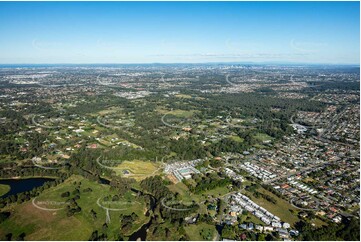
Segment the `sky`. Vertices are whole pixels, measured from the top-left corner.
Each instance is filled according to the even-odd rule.
[[[360,64],[360,2],[0,2],[0,64],[13,64],[100,63],[164,63],[255,62],[342,64]]]

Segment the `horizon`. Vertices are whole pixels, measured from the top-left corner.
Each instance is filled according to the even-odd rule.
[[[83,66],[81,65],[90,66],[115,65],[251,65],[258,66],[256,65],[265,66],[269,65],[280,66],[288,66],[292,65],[309,66],[345,66],[349,67],[351,66],[355,67],[360,67],[360,64],[356,63],[340,63],[342,64],[334,63],[316,63],[294,62],[153,62],[145,63],[147,62],[141,63],[129,63],[123,62],[125,63],[0,63],[0,67],[5,66]]]
[[[8,24],[0,26],[3,37],[0,41],[0,64],[143,64],[162,63],[166,64],[233,63],[245,63],[261,64],[265,63],[319,65],[360,65],[360,22],[359,2],[0,2],[0,21]]]

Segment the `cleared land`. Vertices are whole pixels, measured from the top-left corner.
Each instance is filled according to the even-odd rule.
[[[289,203],[285,200],[264,189],[265,188],[260,188],[256,190],[261,193],[265,194],[271,197],[276,200],[276,204],[274,204],[261,197],[257,198],[255,197],[249,192],[244,193],[251,198],[254,202],[268,210],[270,212],[279,217],[284,221],[290,223],[292,226],[295,222],[299,221],[297,214],[300,210],[294,207]],[[317,225],[315,226],[320,226],[325,225],[325,223],[319,219],[315,219],[315,221],[312,221]],[[291,212],[292,209],[295,212]]]
[[[141,180],[147,178],[145,177],[156,175],[160,173],[161,173],[160,165],[156,163],[148,161],[143,161],[136,160],[132,161],[125,161],[118,165],[116,170],[118,174],[123,174],[123,171],[126,170],[130,172],[130,174],[124,175],[124,176],[133,178],[137,180]]]
[[[191,193],[186,185],[180,182],[179,183],[167,186],[173,192],[178,192],[180,195],[183,201],[191,201],[193,200],[197,202],[202,202],[204,201],[210,196],[214,198],[217,198],[226,194],[230,192],[229,191],[226,187],[217,187],[214,189],[202,192],[201,194],[193,194]]]
[[[246,195],[251,198],[254,202],[263,207],[270,212],[279,217],[284,221],[293,224],[299,220],[297,216],[290,211],[290,209],[298,212],[299,210],[295,208],[290,204],[286,201],[276,196],[272,193],[268,191],[263,188],[258,188],[257,191],[264,194],[268,195],[274,199],[276,200],[276,204],[274,204],[261,197],[257,198],[252,195],[248,192],[246,192]]]
[[[192,97],[191,95],[182,94],[179,94],[175,95],[175,97],[189,99],[193,98]]]
[[[105,210],[97,205],[98,199],[110,195],[115,195],[117,191],[110,191],[110,186],[93,182],[86,179],[80,176],[72,176],[62,184],[44,191],[36,200],[35,204],[44,208],[65,208],[55,211],[48,211],[37,208],[33,205],[32,200],[21,204],[14,204],[10,207],[2,210],[11,212],[11,216],[7,220],[0,224],[0,237],[3,238],[7,233],[12,233],[14,238],[24,231],[26,235],[26,240],[88,240],[94,230],[102,231],[102,226],[106,220],[106,214]],[[120,225],[119,218],[120,214],[128,215],[133,212],[138,215],[138,219],[132,224],[132,228],[129,230],[129,234],[135,231],[143,224],[147,222],[149,218],[144,215],[145,209],[145,204],[133,194],[129,194],[120,198],[118,206],[126,206],[126,210],[109,212],[111,221],[107,229],[108,239],[116,239],[120,231],[119,229]],[[76,201],[81,208],[81,212],[69,217],[67,216],[65,207],[67,198],[62,198],[61,194],[68,191],[71,193],[80,185],[80,198]],[[95,220],[90,211],[93,210],[97,213]],[[84,192],[88,188],[92,188],[90,192]],[[113,207],[116,206],[116,202],[111,205],[107,204]],[[103,201],[102,205],[108,205]],[[71,199],[75,195],[70,195]]]
[[[186,232],[190,239],[190,240],[194,241],[198,241],[213,240],[217,232],[215,226],[204,223],[199,223],[201,224],[193,225],[193,224],[186,227]]]
[[[231,139],[237,142],[241,143],[245,140],[244,139],[238,136],[230,136]]]
[[[272,140],[273,138],[270,136],[266,134],[262,133],[257,133],[254,137],[259,140],[263,142],[268,140]]]
[[[163,114],[172,115],[179,117],[183,117],[188,118],[192,116],[195,112],[198,112],[195,110],[181,110],[179,109],[170,111],[162,109],[158,108],[160,109],[157,109],[158,112]]]

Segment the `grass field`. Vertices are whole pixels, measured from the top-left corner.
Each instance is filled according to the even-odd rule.
[[[98,112],[97,114],[103,116],[108,114],[117,113],[121,113],[123,109],[118,107],[111,107],[111,108],[104,110]]]
[[[193,97],[190,95],[182,94],[179,94],[175,95],[175,97],[187,99],[191,99]]]
[[[272,136],[271,138],[269,135],[262,133],[258,133],[253,137],[263,142],[268,140],[272,140]]]
[[[226,187],[217,187],[217,188],[210,190],[206,191],[202,193],[203,197],[211,196],[215,198],[222,196],[230,192],[229,191]]]
[[[10,186],[8,185],[0,184],[0,196],[1,196],[5,195],[9,190],[10,192]]]
[[[194,224],[187,226],[185,230],[190,239],[190,240],[195,241],[214,240],[213,239],[216,235],[217,232],[215,226],[204,223],[201,223],[196,225]]]
[[[230,140],[231,139],[235,141],[240,143],[244,141],[244,139],[238,136],[230,136]]]
[[[145,179],[146,177],[155,175],[161,173],[160,165],[156,163],[148,161],[143,161],[135,160],[133,161],[125,161],[118,165],[116,170],[118,174],[122,174],[123,169],[124,170],[128,170],[131,174],[124,176],[135,178],[133,179],[140,180]]]
[[[162,114],[173,115],[179,117],[189,118],[190,117],[196,112],[198,111],[194,110],[181,110],[179,109],[170,111],[168,110],[158,108],[157,111]]]
[[[178,192],[182,198],[183,201],[191,201],[193,200],[197,202],[202,202],[206,200],[208,196],[211,196],[215,198],[222,196],[228,193],[230,191],[225,187],[218,187],[214,189],[206,191],[201,194],[191,194],[188,189],[186,185],[185,185],[181,182],[179,182],[179,183],[167,186],[173,193]]]
[[[190,197],[190,194],[188,189],[186,185],[181,182],[176,183],[178,184],[169,185],[168,187],[170,190],[171,191],[175,193],[177,192],[178,193],[183,197]]]
[[[262,225],[267,225],[258,218],[254,215],[249,213],[248,215],[241,215],[242,217],[242,221],[246,223],[253,222],[251,223]]]
[[[259,188],[257,191],[270,196],[276,200],[278,202],[275,204],[269,202],[261,197],[257,198],[251,195],[247,191],[246,195],[248,196],[255,202],[266,209],[270,212],[279,217],[284,221],[289,223],[292,225],[299,220],[298,216],[294,213],[291,212],[290,209],[296,212],[296,213],[302,211],[292,206],[290,203],[283,199],[266,190],[263,188]],[[318,227],[322,226],[327,224],[321,220],[317,218],[313,220],[310,222],[314,223]]]
[[[278,197],[272,193],[268,191],[263,188],[260,188],[256,190],[262,193],[268,195],[276,200],[277,202],[278,203],[274,204],[268,201],[261,197],[257,198],[256,198],[250,194],[252,193],[246,192],[246,196],[250,197],[254,202],[263,207],[270,212],[279,217],[284,221],[291,224],[292,225],[299,220],[297,216],[288,210],[291,209],[295,211],[299,211],[298,209],[294,207],[286,201]]]
[[[190,193],[187,186],[181,182],[176,183],[178,184],[169,185],[168,187],[171,192],[175,193],[179,193],[180,196],[182,201],[187,202],[191,202],[194,200],[198,202],[198,198],[197,200],[194,195]]]
[[[34,203],[43,208],[56,208],[61,209],[56,211],[46,211],[38,208],[33,205],[33,201],[29,201],[21,204],[14,204],[1,210],[7,210],[11,212],[11,216],[7,220],[0,224],[0,238],[4,238],[5,234],[12,233],[14,238],[24,231],[26,235],[25,240],[89,240],[91,233],[95,230],[102,231],[102,226],[106,220],[106,214],[105,210],[97,205],[98,199],[108,195],[115,195],[117,191],[110,191],[110,186],[100,184],[87,180],[80,176],[72,176],[63,183],[55,187],[46,190],[39,195]],[[120,214],[130,214],[134,211],[139,217],[133,225],[129,233],[136,230],[149,219],[144,215],[145,209],[145,204],[134,196],[130,194],[120,199],[119,206],[126,204],[126,210],[109,212],[111,221],[106,230],[109,239],[116,239],[119,232],[120,223],[119,218]],[[70,217],[67,216],[65,207],[67,198],[62,198],[61,194],[67,191],[72,192],[79,184],[81,181],[80,190],[80,199],[76,200],[82,211]],[[90,212],[93,209],[96,213],[97,218],[93,219]],[[92,192],[83,192],[87,188],[91,188]],[[128,204],[135,201],[140,203],[134,203],[134,207]],[[103,202],[103,205],[108,205]]]

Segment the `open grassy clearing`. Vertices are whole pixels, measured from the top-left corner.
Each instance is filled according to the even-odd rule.
[[[127,170],[131,173],[128,175],[124,175],[127,177],[131,177],[137,180],[141,180],[144,179],[149,176],[153,176],[161,173],[160,165],[161,164],[148,161],[132,160],[134,161],[124,161],[115,168],[117,168],[116,170],[117,174],[123,174],[123,170]]]
[[[259,188],[257,191],[270,196],[275,199],[276,199],[277,203],[275,204],[269,202],[261,197],[256,199],[253,195],[249,196],[252,200],[272,213],[279,217],[284,221],[289,223],[292,225],[299,220],[298,216],[296,214],[302,210],[300,210],[292,206],[290,203],[283,199],[266,190],[263,188]],[[322,226],[327,224],[321,220],[317,218],[316,218],[310,222],[314,223],[318,227]],[[247,196],[251,194],[247,192]],[[293,213],[290,210],[296,211]]]
[[[0,196],[2,196],[6,194],[6,193],[10,191],[10,186],[9,185],[1,184],[0,185]]]
[[[169,115],[173,115],[179,117],[189,118],[190,117],[197,111],[194,110],[175,110],[168,112]]]
[[[246,214],[248,215],[241,215],[242,221],[244,223],[251,223],[249,222],[256,224],[265,225],[267,225],[258,218],[254,215],[250,213]]]
[[[245,140],[244,139],[238,136],[230,136],[230,140],[231,139],[237,142],[241,143]]]
[[[190,193],[187,186],[181,182],[176,183],[178,184],[169,185],[168,187],[170,191],[174,193],[178,193],[180,195],[180,199],[184,202],[192,202],[194,199],[197,203],[198,201],[195,200],[195,199],[194,195]]]
[[[197,110],[179,110],[181,109],[173,110],[171,111],[159,108],[155,110],[162,114],[173,115],[179,117],[189,118],[197,112]]]
[[[327,226],[328,224],[320,219],[318,218],[314,218],[316,219],[311,220],[311,223],[314,223],[316,227],[318,227]]]
[[[124,210],[118,211],[110,211],[111,222],[106,230],[109,239],[116,239],[120,231],[119,229],[120,225],[119,218],[120,214],[128,215],[134,212],[139,216],[135,223],[132,224],[132,228],[129,233],[136,230],[149,219],[144,215],[145,209],[145,205],[141,199],[137,199],[132,193],[120,198],[119,203],[102,201],[105,196],[118,194],[116,191],[111,191],[109,186],[90,181],[80,176],[72,176],[63,183],[55,187],[49,189],[40,194],[36,199],[34,203],[42,208],[57,208],[60,210],[52,211],[48,211],[40,209],[34,206],[32,200],[21,204],[14,204],[1,210],[11,210],[11,216],[7,220],[0,224],[0,237],[3,238],[7,233],[12,233],[14,237],[23,232],[26,234],[26,240],[88,240],[94,230],[102,231],[102,226],[106,220],[106,214],[105,210],[97,205],[98,198],[103,206],[116,208],[125,208]],[[67,199],[60,196],[68,190],[71,194],[80,183],[80,198],[76,201],[81,208],[81,212],[69,217],[67,216],[65,208]],[[92,218],[91,210],[96,211],[96,218]],[[90,188],[93,190],[85,193],[86,188]],[[70,195],[69,199],[75,196]]]
[[[221,197],[219,196],[223,196],[228,193],[229,193],[229,189],[225,187],[217,187],[217,188],[203,192],[201,195],[196,195],[199,196],[202,198],[205,198],[209,196],[216,198]]]
[[[179,182],[179,183],[167,186],[173,192],[178,192],[180,195],[183,201],[191,201],[193,200],[197,202],[202,202],[204,201],[210,196],[214,198],[217,198],[226,194],[230,192],[229,191],[226,187],[218,187],[214,189],[206,191],[200,194],[191,194],[188,189],[188,187],[181,182]]]
[[[262,133],[258,133],[253,137],[263,142],[266,141],[274,139],[270,136],[266,134]]]
[[[277,201],[276,204],[274,204],[261,197],[257,198],[253,196],[250,192],[245,192],[246,196],[250,197],[254,202],[263,207],[270,212],[279,217],[284,221],[291,224],[292,226],[295,222],[299,221],[299,218],[294,214],[290,211],[290,209],[294,211],[299,211],[298,209],[294,207],[286,201],[278,197],[272,193],[268,191],[263,188],[258,188],[257,191],[264,194],[268,195],[273,198]]]
[[[178,182],[180,183],[169,185],[168,188],[174,193],[179,193],[181,202],[187,203],[195,201],[199,205],[199,209],[198,212],[201,213],[207,213],[207,207],[204,203],[207,199],[223,197],[225,194],[229,193],[229,190],[225,187],[218,187],[214,189],[207,191],[206,191],[201,194],[192,194],[189,190],[187,186],[181,182]]]
[[[176,94],[175,97],[187,99],[191,99],[193,97],[191,95],[181,94]]]
[[[187,226],[185,230],[191,241],[198,241],[213,240],[217,232],[215,226],[204,223],[199,223],[201,224],[194,224]]]
[[[97,115],[95,116],[99,115],[103,116],[104,115],[115,113],[118,112],[116,113],[121,113],[123,109],[118,107],[111,107],[111,108],[104,110],[100,111],[94,115]]]
[[[190,197],[190,193],[186,185],[181,182],[176,183],[178,184],[173,184],[168,186],[169,189],[174,193],[179,193],[181,197],[185,197],[184,198]]]

